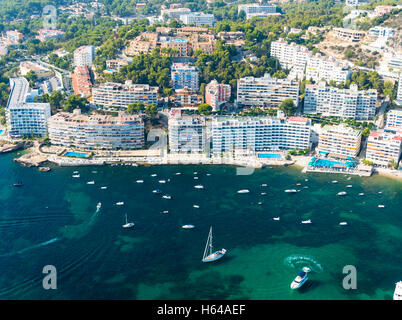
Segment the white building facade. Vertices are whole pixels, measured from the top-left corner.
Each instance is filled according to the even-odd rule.
[[[199,71],[197,67],[186,64],[180,63],[173,63],[171,67],[171,77],[172,87],[175,89],[181,89],[185,87],[198,91],[199,89]]]
[[[373,162],[376,165],[383,166],[387,166],[394,161],[398,165],[401,154],[402,136],[402,132],[393,133],[387,132],[371,132],[370,136],[368,137],[366,155],[366,159]]]
[[[95,59],[95,47],[91,45],[87,46],[82,46],[78,48],[74,51],[74,64],[75,66],[84,67],[84,66],[91,67],[94,59]]]

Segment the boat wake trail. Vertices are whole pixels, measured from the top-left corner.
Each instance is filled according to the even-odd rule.
[[[45,216],[33,216],[29,217],[19,218],[0,220],[0,229],[4,229],[14,227],[21,227],[36,223],[40,223],[44,222],[62,220],[70,219],[72,215],[47,215]]]
[[[323,272],[323,268],[321,264],[314,259],[313,257],[309,256],[295,254],[289,256],[284,259],[284,264],[291,267],[296,269],[300,269],[303,267],[308,267],[313,271],[318,273],[319,272]]]
[[[2,257],[7,257],[15,255],[24,253],[27,251],[41,247],[46,246],[60,240],[58,237],[51,239],[29,247],[13,252],[8,253],[0,255],[0,259]]]

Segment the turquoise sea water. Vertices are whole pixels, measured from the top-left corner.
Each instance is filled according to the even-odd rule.
[[[301,174],[300,168],[292,167],[255,170],[251,175],[236,175],[236,168],[227,166],[81,167],[55,167],[49,172],[40,172],[35,168],[25,168],[12,161],[14,154],[0,155],[0,299],[391,299],[396,282],[402,279],[402,182],[379,176],[368,178],[353,177],[349,181],[345,175]],[[210,225],[214,229],[214,245],[216,249],[227,248],[227,254],[216,263],[204,264],[201,260]],[[43,290],[42,285],[44,265],[55,265],[58,273],[58,290]],[[354,265],[357,269],[357,290],[346,290],[341,286],[344,275],[342,270],[345,265]],[[309,280],[300,291],[292,291],[288,286],[304,265],[310,267]],[[158,188],[173,196],[169,201],[151,192]],[[128,230],[121,227],[125,220],[125,212],[136,226]],[[185,224],[194,224],[195,229],[185,230],[180,227]],[[20,180],[25,184],[17,189],[11,185]],[[285,193],[284,189],[300,189],[296,194]],[[336,197],[338,191],[348,191],[348,196]],[[71,178],[74,170],[79,170],[80,178]],[[239,189],[249,189],[250,193],[238,194]],[[311,219],[313,224],[300,224],[305,219]],[[340,221],[348,221],[348,226],[339,226]],[[202,184],[205,189],[194,189],[197,184]],[[97,212],[96,204],[102,202],[102,208]],[[124,206],[115,206],[120,201],[124,202]],[[94,179],[95,185],[85,184]],[[384,204],[386,208],[378,208],[378,204]],[[271,219],[280,216],[280,222]],[[167,180],[164,185],[158,180]],[[351,183],[352,188],[344,188]]]

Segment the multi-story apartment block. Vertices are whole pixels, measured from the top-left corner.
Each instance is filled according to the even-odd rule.
[[[61,38],[64,34],[64,32],[60,30],[46,29],[42,29],[38,30],[39,35],[36,36],[36,38],[42,42],[45,41],[47,41],[54,38],[57,39]]]
[[[392,6],[386,5],[380,5],[375,7],[374,11],[377,16],[381,16],[385,14],[390,13],[393,9],[397,8]]]
[[[185,87],[198,91],[199,87],[199,71],[197,67],[182,63],[173,63],[171,67],[171,79],[172,85],[174,89],[181,89]]]
[[[265,74],[264,77],[259,78],[247,77],[239,79],[237,83],[237,102],[245,106],[277,107],[279,107],[282,101],[289,98],[293,100],[295,105],[298,105],[299,86],[299,82],[294,80],[272,78],[269,74]]]
[[[306,149],[310,148],[311,127],[311,123],[309,119],[301,117],[278,118],[264,117],[225,117],[216,117],[212,119],[212,154],[217,155],[233,152],[236,152],[248,154],[268,150],[293,149]]]
[[[244,4],[238,5],[238,13],[239,15],[241,11],[244,11],[246,15],[246,19],[249,19],[256,16],[260,17],[264,17],[269,15],[276,14],[276,5],[270,4],[263,4],[255,3],[253,4]]]
[[[84,67],[76,67],[73,74],[72,75],[72,83],[73,89],[75,94],[84,97],[89,97],[91,94],[92,84],[90,72],[88,67],[86,66],[82,66]]]
[[[197,108],[202,102],[202,97],[192,90],[187,87],[183,87],[185,88],[175,90],[174,100],[174,104],[179,107],[182,108]]]
[[[106,60],[106,68],[110,70],[113,70],[120,71],[120,70],[123,66],[127,66],[128,65],[128,61],[126,60],[116,59],[112,59],[110,60]]]
[[[186,25],[193,24],[196,26],[200,26],[207,25],[212,27],[214,25],[215,19],[213,14],[206,14],[199,12],[195,12],[186,14],[180,16],[180,20]]]
[[[96,105],[108,108],[113,107],[126,108],[129,104],[138,102],[147,105],[157,103],[158,87],[152,87],[146,84],[133,84],[131,80],[127,80],[125,84],[115,83],[105,83],[93,88],[92,91],[92,103]]]
[[[369,30],[369,35],[374,37],[378,37],[387,38],[392,36],[395,34],[395,30],[391,28],[387,27],[386,27],[377,26],[370,29]]]
[[[17,138],[26,135],[41,136],[45,136],[47,132],[47,121],[51,114],[50,104],[46,103],[35,103],[34,98],[37,94],[37,92],[31,92],[29,86],[27,79],[20,77],[22,78],[10,78],[10,87],[11,89],[9,99],[6,108],[6,118],[8,135],[13,138]]]
[[[180,19],[181,14],[182,15],[189,14],[191,13],[191,10],[188,8],[173,8],[169,9],[163,9],[161,10],[160,19],[162,20],[166,17],[169,19]]]
[[[390,131],[402,131],[402,109],[393,109],[395,110],[390,110],[386,115],[387,118],[386,123],[385,130]]]
[[[307,60],[306,71],[305,75],[307,80],[312,80],[316,82],[323,80],[328,82],[332,80],[336,82],[336,83],[345,82],[351,77],[352,73],[351,69],[350,64],[345,61],[338,60],[332,57],[326,57],[318,53],[316,55],[310,56]]]
[[[161,39],[161,48],[170,48],[176,50],[178,54],[178,56],[184,57],[189,55],[189,49],[190,47],[189,40],[185,38],[170,37],[166,37],[166,38]]]
[[[51,144],[77,148],[85,150],[104,149],[108,150],[125,149],[141,149],[144,145],[144,125],[142,119],[136,116],[121,114],[117,117],[106,115],[82,115],[79,108],[72,113],[67,113],[63,112],[53,115],[48,121],[49,133],[49,137]]]
[[[322,114],[324,116],[334,116],[344,118],[350,118],[358,120],[373,120],[376,112],[377,94],[376,89],[364,90],[359,91],[357,85],[352,84],[349,89],[340,89],[328,86],[325,82],[321,82],[318,84],[307,84],[304,99],[304,113]]]
[[[306,47],[298,45],[294,43],[290,43],[290,44],[282,39],[280,39],[271,43],[271,56],[276,57],[279,61],[282,67],[291,70],[288,79],[296,79],[302,80],[304,77],[307,61],[312,55],[311,51],[309,51]]]
[[[7,31],[6,32],[6,38],[12,43],[16,45],[17,44],[21,41],[23,40],[23,34],[20,32],[16,30],[9,30]]]
[[[231,96],[231,86],[228,84],[223,84],[219,83],[215,80],[214,80],[207,84],[207,85],[205,89],[205,102],[210,105],[211,105],[214,111],[220,110],[219,109],[220,105],[229,101]]]
[[[334,36],[337,38],[345,41],[358,42],[364,38],[366,34],[366,32],[358,30],[353,29],[341,28],[334,28],[333,31]]]
[[[215,52],[216,48],[216,40],[214,35],[212,34],[205,34],[193,33],[191,36],[190,40],[193,51],[197,50],[201,50],[202,52],[211,54],[211,53]]]
[[[158,41],[159,38],[158,33],[149,32],[145,32],[138,35],[135,39],[131,40],[129,45],[125,50],[127,55],[133,56],[138,55],[141,53],[147,54],[151,54],[153,50],[157,47]]]
[[[401,154],[402,136],[402,132],[393,133],[387,132],[379,132],[373,131],[370,135],[367,142],[366,159],[373,162],[375,165],[386,166],[393,162],[398,165]]]
[[[327,125],[320,129],[319,138],[319,142],[317,147],[317,151],[322,153],[326,153],[339,156],[348,157],[355,157],[359,154],[361,146],[361,131],[348,127],[344,125],[337,125],[335,126]]]
[[[204,117],[196,115],[186,116],[178,112],[171,116],[168,123],[169,139],[169,145],[170,153],[204,153],[206,150],[206,123]]]
[[[95,57],[95,47],[91,45],[87,46],[82,46],[78,48],[74,51],[74,64],[75,66],[84,67],[84,66],[91,67],[93,61]]]
[[[402,71],[399,77],[398,86],[396,102],[397,104],[402,105]]]

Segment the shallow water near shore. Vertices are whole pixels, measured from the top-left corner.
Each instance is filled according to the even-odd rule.
[[[298,167],[267,168],[237,173],[236,166],[172,166],[134,167],[117,166],[93,167],[53,167],[51,172],[40,172],[35,168],[25,168],[12,161],[14,153],[0,156],[0,299],[391,299],[396,282],[402,279],[402,182],[382,176],[366,178],[324,174],[303,174]],[[201,260],[210,225],[213,226],[214,249],[226,248],[229,252],[217,263],[203,264]],[[55,265],[58,274],[57,290],[43,290],[42,284],[44,265]],[[357,270],[357,290],[346,290],[342,288],[343,268],[347,265],[355,265]],[[304,266],[310,267],[309,280],[299,291],[290,290],[290,283]],[[122,229],[126,214],[136,224],[133,229]],[[173,196],[169,201],[151,192],[158,188]],[[192,224],[196,227],[188,231],[180,227],[185,224]],[[24,185],[18,189],[11,184],[20,179]],[[285,193],[284,189],[297,189],[301,191],[294,194]],[[335,195],[340,191],[346,191],[348,195],[341,197]],[[71,178],[76,169],[80,174],[80,178]],[[240,189],[249,189],[249,193],[237,194]],[[302,220],[311,219],[312,224],[301,224]],[[95,209],[98,202],[102,203],[101,210]],[[204,189],[193,188],[199,184],[203,185]],[[124,206],[115,206],[120,201],[124,201]],[[281,217],[275,222],[272,217]],[[343,220],[347,225],[339,226]]]

